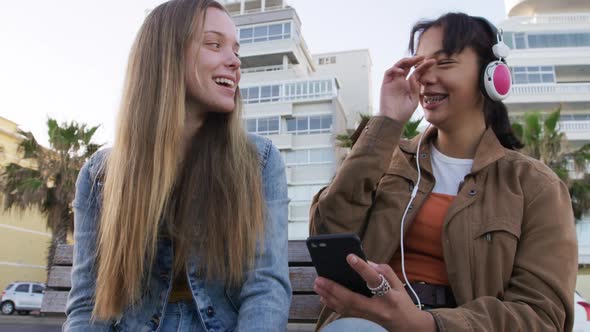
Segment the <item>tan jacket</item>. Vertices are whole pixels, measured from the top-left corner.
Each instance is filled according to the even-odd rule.
[[[573,322],[573,300],[577,269],[577,244],[574,220],[568,190],[562,181],[547,167],[538,161],[502,147],[492,130],[488,128],[477,147],[471,173],[466,176],[445,218],[442,237],[443,251],[450,284],[458,304],[458,308],[431,310],[439,331],[571,331]],[[311,234],[352,232],[360,235],[368,260],[387,264],[399,248],[401,217],[417,179],[415,159],[418,139],[399,141],[402,125],[384,117],[375,117],[370,120],[330,185],[315,195],[311,210]],[[407,216],[405,230],[409,226],[434,186],[428,141],[436,134],[436,128],[427,132],[419,154],[422,177],[418,193]],[[325,307],[318,322],[318,327],[340,317]]]

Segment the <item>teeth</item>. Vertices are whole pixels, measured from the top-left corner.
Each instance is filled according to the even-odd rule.
[[[446,96],[438,95],[436,96],[424,96],[424,101],[426,104],[430,104],[439,102],[445,98],[446,98]]]
[[[220,78],[214,78],[214,81],[217,83],[221,84],[225,84],[231,87],[233,87],[235,84],[235,82],[229,79],[225,78],[218,77]]]

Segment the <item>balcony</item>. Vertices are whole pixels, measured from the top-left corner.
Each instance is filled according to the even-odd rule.
[[[505,30],[512,30],[513,27],[529,27],[532,25],[564,25],[568,26],[577,25],[586,25],[590,24],[590,14],[579,14],[573,14],[551,15],[518,16],[509,17],[511,18],[501,25]]]
[[[508,17],[521,16],[532,16],[536,14],[551,15],[567,12],[572,13],[581,13],[590,11],[587,1],[583,0],[562,0],[558,1],[554,0],[504,0],[506,12]]]
[[[293,145],[293,135],[291,134],[280,134],[276,135],[267,135],[266,137],[270,139],[273,143],[279,150],[292,149]]]
[[[506,100],[505,104],[534,103],[556,103],[579,102],[590,102],[590,83],[559,83],[557,84],[523,84],[513,85],[510,97]]]
[[[552,65],[557,67],[560,66],[579,66],[590,65],[590,47],[572,47],[568,48],[543,48],[513,49],[508,59],[509,66],[543,66]]]
[[[270,83],[261,85],[244,86],[240,88],[244,104],[249,106],[255,104],[269,104],[289,102],[291,103],[300,102],[306,102],[324,100],[330,100],[338,95],[339,84],[334,78],[328,79],[324,79],[319,78],[315,79],[293,80],[285,82]]]
[[[590,141],[590,120],[570,120],[566,121],[559,121],[559,129],[566,134],[567,139],[570,141]]]

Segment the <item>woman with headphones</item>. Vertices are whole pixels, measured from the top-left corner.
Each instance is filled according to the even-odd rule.
[[[326,331],[554,331],[571,331],[573,320],[573,299],[577,268],[577,246],[574,219],[567,187],[546,165],[514,151],[523,146],[512,133],[506,107],[501,101],[510,93],[510,73],[504,63],[508,48],[501,42],[501,34],[485,19],[452,12],[435,20],[417,23],[411,32],[410,50],[414,56],[400,60],[384,74],[381,92],[380,112],[357,131],[358,139],[331,184],[316,195],[311,210],[311,230],[312,234],[355,233],[361,237],[369,264],[353,255],[347,257],[348,263],[364,278],[374,295],[370,298],[357,294],[325,278],[317,277],[314,287],[324,305],[317,327]],[[412,141],[400,140],[401,130],[419,104],[423,107],[426,120],[433,126]]]
[[[73,205],[75,222],[72,284],[67,303],[67,318],[63,331],[281,331],[286,328],[291,295],[288,270],[287,211],[288,198],[285,170],[281,155],[268,139],[245,133],[241,116],[239,40],[230,15],[219,2],[212,0],[171,0],[161,4],[150,12],[139,31],[131,51],[115,140],[113,148],[97,152],[79,172]]]

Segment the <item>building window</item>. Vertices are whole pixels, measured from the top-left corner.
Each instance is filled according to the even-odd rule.
[[[590,47],[590,33],[513,33],[513,44],[515,49],[540,48],[555,48],[578,47]]]
[[[307,202],[311,201],[314,195],[322,189],[326,185],[302,185],[298,186],[290,186],[288,189],[288,195],[292,202]]]
[[[324,97],[333,95],[333,85],[332,80],[318,80],[316,81],[306,81],[291,83],[285,85],[285,99],[288,101],[293,100]]]
[[[288,39],[291,38],[291,22],[284,23],[280,23],[261,25],[250,27],[243,27],[239,28],[239,35],[240,43],[243,44],[262,42],[272,40]]]
[[[298,135],[314,134],[329,133],[331,132],[332,124],[332,115],[320,115],[316,116],[308,116],[292,118],[287,120],[287,132]]]
[[[256,118],[246,119],[246,125],[248,133],[253,133],[261,135],[274,135],[279,134],[279,129],[280,117],[276,116],[277,117],[272,117]]]
[[[286,152],[285,157],[285,164],[289,166],[296,165],[328,164],[334,162],[334,152],[332,148],[321,148],[317,149],[306,149],[290,151]]]
[[[555,83],[555,75],[554,66],[529,66],[525,67],[512,67],[513,84],[532,84],[551,83]]]
[[[336,63],[336,56],[331,56],[327,57],[320,57],[318,60],[319,65],[323,65],[334,64]]]
[[[279,101],[280,97],[281,85],[267,85],[263,86],[257,86],[245,88],[240,89],[240,93],[245,104],[263,103],[270,102],[275,102]]]

